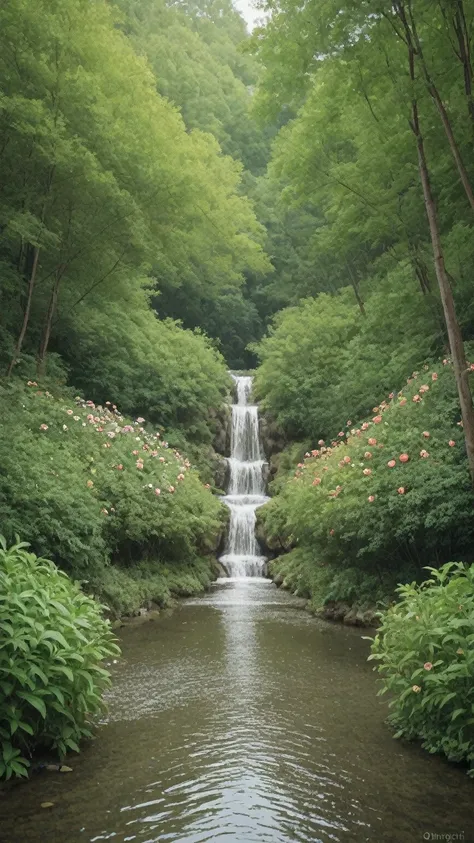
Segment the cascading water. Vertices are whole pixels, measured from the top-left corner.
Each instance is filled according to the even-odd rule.
[[[264,472],[265,462],[260,444],[259,433],[258,406],[248,404],[252,386],[252,378],[247,376],[233,376],[237,391],[237,403],[232,406],[231,456],[228,460],[230,473],[228,493],[224,500],[230,510],[230,524],[226,552],[220,559],[230,577],[255,576],[262,575],[265,558],[261,553],[255,533],[256,509],[266,502]]]

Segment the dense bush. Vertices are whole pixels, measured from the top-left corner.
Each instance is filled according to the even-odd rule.
[[[373,642],[371,659],[376,659],[383,683],[380,693],[390,692],[391,721],[397,731],[395,736],[422,740],[424,748],[433,753],[438,752],[455,761],[467,761],[470,775],[474,776],[474,580],[474,566],[450,563],[437,570],[430,568],[431,578],[420,585],[413,584],[401,586],[397,589],[400,599],[382,617],[381,625]]]
[[[321,294],[314,298],[305,299],[297,306],[285,309],[278,314],[269,335],[255,348],[261,362],[256,375],[256,392],[264,411],[268,412],[291,440],[309,437],[315,440],[329,437],[336,427],[344,423],[349,411],[356,419],[366,414],[381,395],[392,391],[419,361],[430,357],[442,338],[436,318],[436,311],[429,307],[413,283],[410,267],[402,263],[388,277],[380,280],[368,290],[364,318],[357,306],[351,288],[345,288],[336,295]]]
[[[169,439],[171,431],[175,438],[200,445],[211,442],[215,431],[211,410],[221,405],[229,389],[230,381],[224,360],[203,334],[184,329],[170,319],[161,321],[150,311],[145,300],[136,295],[131,313],[123,313],[121,305],[108,305],[106,310],[93,300],[74,320],[67,320],[57,338],[57,347],[69,369],[69,379],[75,388],[86,394],[97,404],[103,404],[109,399],[120,405],[121,411],[126,414],[143,416],[153,424],[164,427]]]
[[[145,426],[144,419],[127,420],[112,406],[98,406],[64,393],[58,398],[32,381],[29,386],[13,383],[0,386],[0,524],[9,542],[18,534],[31,543],[35,552],[48,557],[77,578],[88,579],[93,573],[96,578],[110,559],[131,562],[138,558],[186,562],[212,549],[222,528],[224,508],[202,483],[197,472],[179,451],[170,447],[160,434]]]
[[[279,482],[281,492],[258,513],[269,540],[288,548],[292,545],[305,549],[304,568],[309,572],[313,566],[323,566],[329,571],[323,599],[357,599],[361,592],[376,598],[389,593],[402,578],[419,578],[426,564],[440,565],[454,556],[470,560],[474,541],[473,496],[467,466],[452,368],[447,360],[434,367],[424,366],[421,373],[413,373],[403,391],[390,396],[373,410],[373,417],[355,425],[349,420],[331,443],[315,442],[290,478]]]
[[[20,543],[8,549],[5,540],[0,536],[0,748],[0,777],[23,776],[27,774],[28,758],[35,748],[53,749],[62,757],[70,750],[79,751],[79,741],[90,736],[92,721],[103,709],[102,692],[109,686],[109,674],[101,665],[102,659],[119,654],[108,624],[102,617],[100,606],[80,591],[79,587],[49,561],[26,551],[28,544]]]

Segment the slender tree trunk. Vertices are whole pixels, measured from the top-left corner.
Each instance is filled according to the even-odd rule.
[[[467,102],[469,116],[474,126],[473,74],[470,39],[469,31],[466,19],[463,0],[455,0],[455,10],[452,20],[452,24],[458,44],[458,50],[454,49],[455,55],[461,63],[463,68],[464,86]],[[445,19],[446,15],[442,9]]]
[[[406,17],[404,3],[397,4],[397,12],[404,26],[409,48],[415,52],[420,61],[426,86],[438,110],[459,175],[467,197],[472,209],[474,210],[474,194],[465,165],[463,161],[459,147],[456,141],[450,119],[437,88],[427,66],[412,10],[412,0],[408,0],[407,7],[410,20],[410,25]]]
[[[358,282],[348,262],[347,265],[347,269],[350,277],[352,289],[354,290],[354,294],[362,316],[366,317],[365,307],[364,303],[360,295],[359,286]]]
[[[472,402],[472,396],[468,379],[468,370],[460,326],[457,319],[452,291],[445,266],[436,209],[430,182],[423,141],[417,121],[416,135],[418,154],[419,168],[434,255],[434,262],[446,324],[461,409],[469,467],[473,484],[474,482],[474,410]],[[414,115],[414,124],[417,119],[417,115]]]
[[[415,94],[415,51],[408,22],[405,15],[402,3],[397,3],[397,10],[405,31],[408,54],[410,79],[413,87],[410,127],[416,139],[419,169],[434,258],[434,264],[440,292],[460,404],[464,431],[469,470],[474,486],[474,409],[468,376],[468,372],[461,330],[456,315],[454,300],[448,274],[446,270],[436,207],[431,187],[423,137],[421,131],[417,100]]]
[[[32,267],[28,284],[27,298],[22,325],[17,341],[14,352],[7,371],[7,377],[11,376],[14,367],[21,352],[29,320],[34,289],[36,279],[40,248],[36,246],[34,249],[34,254]]]
[[[50,297],[46,319],[43,330],[37,361],[37,373],[40,377],[44,375],[46,358],[50,338],[53,319],[56,310],[59,288],[63,273],[61,268],[57,273],[55,278]]]

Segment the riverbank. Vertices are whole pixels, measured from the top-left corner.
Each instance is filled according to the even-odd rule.
[[[347,626],[373,628],[377,626],[381,607],[367,599],[350,601],[341,599],[325,600],[321,584],[309,579],[304,571],[295,559],[295,554],[288,553],[271,560],[266,567],[267,575],[277,587],[289,592],[294,596],[306,599],[305,609],[312,615],[326,621],[340,623]],[[389,597],[384,602],[388,605]]]
[[[183,563],[161,563],[141,562],[131,567],[111,566],[101,572],[100,580],[91,580],[84,589],[93,595],[104,607],[104,612],[116,628],[129,619],[152,617],[164,609],[172,608],[178,599],[203,594],[222,573],[222,569],[214,555]]]

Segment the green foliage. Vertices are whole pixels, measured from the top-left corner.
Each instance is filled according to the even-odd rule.
[[[0,625],[2,645],[0,651],[0,777],[26,776],[31,752],[36,748],[53,749],[62,759],[69,750],[78,751],[81,740],[91,736],[92,721],[104,710],[102,695],[109,685],[109,672],[100,664],[104,659],[119,654],[108,624],[101,616],[100,606],[80,591],[79,587],[49,561],[27,551],[28,543],[18,543],[8,549],[4,538],[0,536]]]
[[[189,132],[175,106],[158,93],[152,69],[116,25],[117,9],[102,0],[91,5],[85,0],[41,2],[32,10],[21,0],[16,0],[0,10],[0,269],[5,279],[2,290],[1,364],[38,356],[38,369],[44,373],[48,348],[66,356],[80,370],[93,350],[96,369],[113,370],[114,382],[127,372],[121,355],[124,336],[133,366],[128,370],[137,380],[156,375],[160,338],[149,317],[151,294],[160,313],[159,291],[185,289],[190,303],[219,299],[231,290],[237,295],[244,282],[245,272],[265,273],[269,266],[261,247],[263,232],[240,186],[242,165],[222,153],[215,138],[197,128]],[[142,363],[149,343],[139,341],[144,322],[148,341],[156,344],[155,363],[147,373]],[[23,324],[26,329],[22,350],[13,351]],[[94,315],[95,343],[91,343],[91,311]],[[102,359],[102,342],[108,351]]]
[[[380,693],[389,692],[391,710],[390,721],[397,731],[395,736],[422,740],[423,747],[432,753],[442,753],[450,760],[467,762],[470,776],[474,776],[474,653],[472,645],[474,641],[474,567],[458,563],[448,563],[439,569],[429,568],[432,577],[420,585],[413,583],[398,587],[399,600],[382,615],[380,627],[372,644],[372,655],[368,658],[377,660],[383,684]]]
[[[375,600],[390,594],[401,576],[419,577],[424,564],[445,562],[454,555],[470,559],[474,536],[472,488],[470,484],[453,374],[449,361],[434,367],[426,364],[419,373],[413,373],[403,390],[390,396],[373,409],[373,417],[355,425],[350,419],[329,444],[314,444],[285,482],[279,479],[281,492],[258,513],[269,540],[284,547],[296,546],[309,554],[310,566],[327,567],[331,575],[324,594],[324,600],[360,598],[361,592]]]
[[[344,424],[348,414],[357,417],[366,413],[381,393],[393,390],[409,367],[415,366],[419,360],[428,357],[440,336],[435,316],[427,307],[411,281],[409,271],[402,265],[376,288],[366,303],[366,316],[362,316],[349,288],[342,289],[337,295],[321,294],[314,299],[305,299],[298,306],[284,310],[276,317],[273,329],[257,348],[261,363],[256,375],[256,392],[264,408],[291,439],[325,438],[337,427]]]
[[[176,597],[185,597],[202,593],[208,588],[215,577],[214,564],[211,557],[194,559],[186,564],[178,560],[169,565],[159,561],[140,562],[132,566],[114,565],[110,566],[98,577],[92,576],[87,588],[106,605],[107,613],[115,619],[127,615],[133,615],[143,608],[167,608],[173,606]]]
[[[76,577],[83,579],[99,576],[110,559],[133,560],[140,556],[185,562],[208,551],[215,544],[222,528],[225,509],[204,485],[186,457],[169,445],[161,434],[145,424],[144,420],[126,420],[111,405],[97,406],[64,392],[58,397],[30,381],[29,387],[14,382],[1,387],[0,416],[0,446],[2,470],[0,481],[0,522],[9,542],[17,533],[29,541],[38,554],[47,556]],[[11,443],[13,432],[20,447],[12,450]]]

